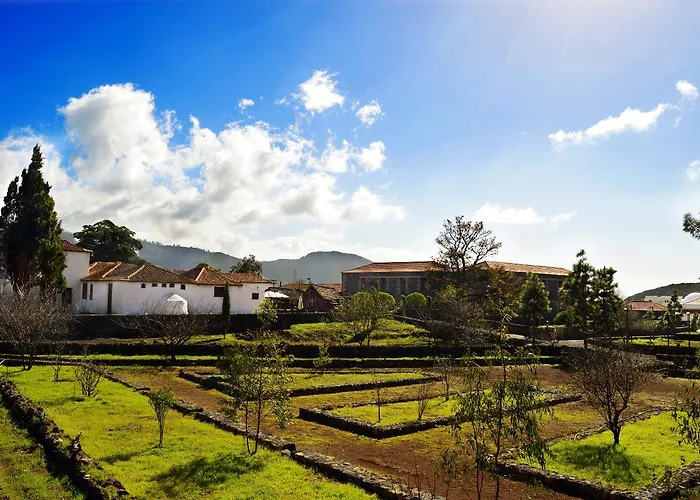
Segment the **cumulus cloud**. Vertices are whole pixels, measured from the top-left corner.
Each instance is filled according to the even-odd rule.
[[[564,213],[551,216],[541,216],[531,207],[524,208],[504,207],[497,203],[486,203],[479,208],[474,215],[474,219],[485,223],[496,224],[529,225],[549,222],[556,225],[556,224],[567,221],[573,217],[574,213]]]
[[[695,160],[690,163],[688,168],[686,171],[687,176],[690,181],[694,181],[700,178],[700,160]]]
[[[361,107],[357,110],[356,115],[361,121],[365,126],[369,127],[373,125],[383,114],[381,107],[377,101],[373,100],[371,102]]]
[[[239,109],[243,112],[245,112],[247,108],[252,106],[256,103],[251,99],[247,98],[241,98],[238,103]]]
[[[676,90],[681,94],[681,102],[675,105],[670,103],[660,103],[650,110],[646,111],[629,107],[624,110],[621,114],[603,119],[585,130],[569,131],[559,130],[548,135],[549,139],[554,145],[559,146],[567,144],[596,144],[607,139],[611,136],[627,132],[645,132],[655,127],[660,117],[669,110],[680,110],[684,101],[694,102],[698,96],[697,87],[685,80],[681,80],[676,83]],[[677,128],[682,117],[678,116],[673,125]]]
[[[331,74],[328,70],[316,70],[310,78],[299,85],[299,93],[295,95],[302,103],[306,110],[312,112],[322,112],[332,107],[337,105],[342,107],[346,98],[336,90],[337,82],[334,80],[335,74]]]
[[[366,172],[373,172],[381,169],[386,158],[385,151],[385,146],[382,141],[374,141],[366,148],[362,148],[357,156],[358,163]]]
[[[382,169],[385,159],[386,161],[385,146],[382,141],[374,141],[367,147],[358,148],[351,145],[347,140],[343,140],[340,147],[335,147],[332,136],[328,142],[326,148],[318,159],[312,158],[309,163],[310,166],[317,170],[336,174],[348,172],[358,168],[367,172],[374,172]]]
[[[73,150],[63,159],[54,144],[29,129],[17,131],[0,141],[0,181],[5,185],[28,164],[34,143],[40,143],[46,160],[45,171],[64,227],[74,229],[107,217],[129,226],[141,238],[236,252],[250,244],[249,236],[258,228],[281,226],[296,220],[329,226],[348,225],[369,220],[376,222],[404,218],[403,208],[363,187],[347,191],[338,184],[338,176],[349,171],[345,157],[356,149],[345,141],[339,148],[326,148],[319,158],[312,141],[293,127],[279,130],[264,122],[248,125],[231,123],[219,131],[210,130],[192,116],[183,128],[172,111],[158,112],[153,94],[129,84],[98,87],[79,97],[70,99],[59,111],[65,122],[66,136]],[[173,139],[184,128],[183,138]],[[318,164],[326,165],[320,172]]]

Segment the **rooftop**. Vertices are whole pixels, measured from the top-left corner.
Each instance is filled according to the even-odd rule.
[[[91,253],[91,250],[86,249],[68,241],[63,239],[61,240],[63,251],[66,252],[84,252]]]
[[[373,263],[349,270],[343,271],[343,274],[368,273],[399,273],[414,272],[423,273],[437,269],[437,264],[432,261],[414,261],[412,262],[387,262]],[[496,268],[516,273],[529,273],[566,276],[571,272],[567,269],[559,267],[512,263],[495,261],[484,261],[477,266],[495,269]]]
[[[627,301],[623,304],[631,311],[635,311],[644,312],[648,311],[659,312],[663,312],[667,311],[667,307],[661,304],[645,300],[636,300],[634,301]]]
[[[558,267],[536,265],[512,263],[495,261],[484,261],[478,266],[494,269],[496,268],[515,273],[529,273],[549,275],[554,275],[567,276],[570,274],[570,270],[564,268]]]

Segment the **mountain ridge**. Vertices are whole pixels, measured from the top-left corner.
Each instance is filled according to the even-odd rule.
[[[640,292],[629,296],[625,300],[629,301],[636,300],[643,300],[645,296],[669,296],[673,294],[674,290],[677,290],[679,297],[682,298],[693,292],[700,292],[700,283],[677,283],[658,287]]]
[[[263,265],[263,276],[268,279],[289,283],[294,281],[311,279],[314,283],[340,283],[342,271],[367,264],[372,262],[362,256],[336,251],[315,251],[296,259],[279,259],[268,261],[261,261]],[[214,252],[199,248],[165,244],[146,240],[140,240],[144,248],[138,252],[141,258],[150,263],[169,269],[190,269],[203,262],[207,263],[224,271],[228,271],[232,266],[240,262],[240,258],[221,252]],[[76,240],[69,231],[64,231],[61,237],[75,244]]]

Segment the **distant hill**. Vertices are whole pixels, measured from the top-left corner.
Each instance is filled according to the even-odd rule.
[[[367,264],[372,262],[360,256],[334,251],[328,252],[313,252],[298,259],[281,259],[269,261],[263,261],[263,274],[266,278],[287,283],[308,278],[317,283],[339,283],[342,271]],[[228,270],[235,264],[239,262],[239,258],[220,252],[212,252],[198,248],[169,245],[147,241],[142,241],[143,248],[139,253],[140,257],[153,264],[170,269],[189,269],[203,262],[207,263],[222,270]],[[63,232],[63,238],[75,243],[75,238],[68,232]]]
[[[644,291],[628,297],[624,300],[643,300],[645,296],[671,296],[674,290],[677,290],[679,297],[683,298],[690,293],[695,292],[700,292],[700,283],[681,283],[677,284],[671,284]]]

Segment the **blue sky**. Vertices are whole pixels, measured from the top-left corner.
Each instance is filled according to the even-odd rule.
[[[28,161],[31,144],[42,142],[60,217],[70,231],[106,217],[133,228],[143,238],[264,258],[297,257],[310,251],[335,249],[357,253],[374,260],[426,259],[436,253],[434,240],[443,220],[461,214],[472,220],[483,219],[503,243],[500,260],[570,267],[578,250],[585,247],[593,264],[615,266],[623,293],[700,277],[695,257],[700,244],[681,232],[682,214],[700,210],[699,188],[700,124],[696,103],[700,74],[699,4],[691,1],[561,0],[280,2],[116,2],[0,1],[0,184],[5,185]]]

